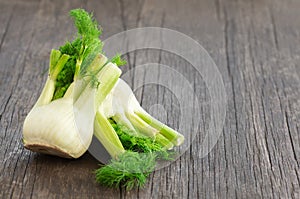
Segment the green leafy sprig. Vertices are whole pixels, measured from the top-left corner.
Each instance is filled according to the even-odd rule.
[[[130,190],[135,187],[144,187],[146,180],[150,173],[154,171],[156,163],[156,161],[160,159],[165,160],[173,160],[172,156],[174,153],[167,150],[154,140],[149,137],[133,135],[133,133],[126,127],[122,125],[115,123],[111,118],[110,121],[118,136],[126,152],[120,155],[119,155],[117,159],[112,159],[108,165],[104,165],[96,170],[96,181],[104,185],[111,187],[116,187],[123,186],[126,190]]]
[[[70,11],[70,15],[73,19],[77,30],[77,35],[75,39],[71,42],[68,41],[62,46],[59,49],[62,54],[66,54],[70,56],[70,58],[64,66],[61,72],[57,76],[54,95],[52,100],[54,100],[63,97],[68,88],[73,81],[77,78],[85,76],[88,68],[96,56],[98,54],[102,52],[103,42],[98,38],[101,34],[101,30],[98,26],[97,21],[93,17],[93,15],[88,13],[82,9],[75,9]],[[92,75],[91,73],[87,75]]]

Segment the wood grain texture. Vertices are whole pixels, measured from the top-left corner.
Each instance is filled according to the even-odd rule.
[[[277,0],[213,0],[188,1],[176,0],[161,1],[157,0],[105,0],[101,1],[17,0],[0,0],[0,144],[0,198],[7,198],[300,198],[300,192],[300,34],[300,2],[296,0],[281,1]],[[191,145],[190,149],[171,165],[152,174],[145,188],[127,192],[123,189],[109,189],[96,184],[93,173],[99,164],[88,152],[78,160],[70,160],[33,153],[23,148],[22,141],[22,126],[24,119],[37,99],[45,81],[50,49],[58,46],[71,37],[74,28],[67,14],[70,9],[80,7],[94,12],[95,16],[103,27],[103,39],[121,31],[137,27],[154,26],[170,28],[188,35],[202,44],[217,64],[224,81],[228,99],[227,115],[222,135],[213,150],[205,158],[199,158],[199,148],[208,127],[210,110],[208,93],[202,78],[189,63],[173,54],[157,50],[147,50],[135,51],[127,54],[128,64],[122,68],[124,73],[132,69],[128,81],[132,87],[147,78],[158,80],[168,76],[168,74],[135,71],[133,67],[152,62],[165,64],[173,67],[178,71],[191,83],[201,105],[201,118],[194,118],[199,125],[199,134]],[[179,105],[175,96],[166,88],[156,85],[146,85],[135,92],[143,107],[155,116],[174,128],[178,128]]]

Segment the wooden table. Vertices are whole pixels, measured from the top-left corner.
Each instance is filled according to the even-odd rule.
[[[0,198],[274,198],[300,198],[300,55],[300,1],[296,0],[212,0],[190,1],[174,0],[164,1],[105,0],[101,1],[17,0],[0,0],[0,143]],[[149,26],[165,27],[182,32],[199,42],[209,53],[218,67],[223,79],[227,95],[227,112],[222,134],[212,151],[204,158],[199,157],[198,150],[206,130],[210,112],[209,103],[202,103],[199,121],[199,132],[189,150],[169,166],[151,174],[146,187],[128,192],[122,188],[111,189],[100,186],[95,182],[93,172],[99,164],[88,152],[78,160],[70,160],[33,153],[23,148],[22,139],[22,125],[25,117],[37,99],[45,81],[50,49],[56,48],[72,37],[75,29],[67,14],[70,9],[79,7],[92,11],[103,28],[103,39],[127,29]],[[197,74],[189,64],[181,58],[167,52],[156,50],[141,50],[124,55],[129,64],[122,68],[123,72],[143,63],[158,62],[172,66],[186,77],[193,85],[199,100],[203,102],[209,101],[209,96],[201,75]],[[137,90],[136,95],[146,109],[173,127],[177,127],[178,103],[170,91],[157,85],[148,85]],[[162,118],[158,111],[163,106],[167,114]],[[130,84],[144,79],[140,76],[135,76]],[[166,74],[156,73],[153,78],[161,77]]]

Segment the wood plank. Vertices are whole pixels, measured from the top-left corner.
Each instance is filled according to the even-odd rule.
[[[278,0],[254,1],[231,0],[197,1],[120,0],[116,1],[62,1],[54,0],[6,1],[0,0],[0,22],[3,28],[0,29],[0,160],[0,194],[1,198],[159,198],[299,198],[300,194],[300,74],[299,59],[300,31],[299,14],[300,2],[296,0],[282,1]],[[45,81],[50,49],[58,46],[71,37],[74,28],[67,14],[71,8],[83,7],[93,12],[103,28],[103,39],[121,31],[137,27],[153,26],[170,28],[184,33],[201,43],[210,54],[216,63],[224,80],[228,99],[227,115],[222,135],[213,150],[204,158],[199,157],[200,146],[207,131],[211,111],[209,103],[210,97],[202,77],[189,63],[175,55],[160,50],[144,50],[132,52],[125,55],[129,63],[121,69],[125,73],[132,69],[127,81],[133,87],[149,80],[159,80],[171,78],[169,74],[163,74],[163,66],[159,71],[135,70],[134,67],[147,63],[155,62],[171,66],[179,72],[191,83],[201,105],[201,117],[192,121],[199,124],[199,133],[188,151],[171,165],[155,172],[151,175],[145,188],[129,191],[122,189],[111,189],[98,185],[94,180],[93,170],[98,167],[98,162],[88,153],[78,160],[69,160],[33,153],[23,148],[21,131],[24,119],[38,97]],[[156,85],[147,85],[135,91],[138,99],[147,111],[176,129],[179,123],[180,105],[172,92],[166,88]]]

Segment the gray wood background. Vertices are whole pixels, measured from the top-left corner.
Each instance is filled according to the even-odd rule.
[[[100,1],[18,0],[0,0],[0,160],[0,198],[7,198],[300,198],[300,78],[300,0],[207,0],[193,1],[171,0],[166,1],[154,0],[104,0]],[[219,141],[209,155],[199,159],[198,150],[206,130],[209,117],[209,97],[203,80],[186,61],[164,51],[150,50],[132,52],[126,55],[129,64],[123,68],[124,73],[136,65],[151,62],[158,62],[172,66],[186,77],[193,85],[201,104],[201,118],[196,118],[199,123],[199,133],[188,151],[170,166],[155,172],[151,175],[145,188],[128,192],[123,189],[111,189],[100,186],[95,182],[93,172],[98,167],[98,163],[88,152],[78,160],[70,160],[33,153],[23,148],[22,141],[22,126],[24,119],[39,95],[45,81],[50,49],[57,47],[73,35],[74,28],[67,14],[70,9],[80,7],[92,11],[103,28],[103,39],[127,29],[148,26],[159,26],[173,29],[188,35],[202,44],[216,62],[224,81],[228,100],[227,114],[223,131]],[[171,126],[177,129],[178,102],[168,89],[153,85],[148,85],[136,91],[137,97],[148,111]],[[143,81],[143,76],[137,75],[128,80],[131,85],[136,81]],[[164,74],[158,73],[146,77],[161,78]],[[163,115],[160,108],[154,104],[161,104],[165,110]]]

